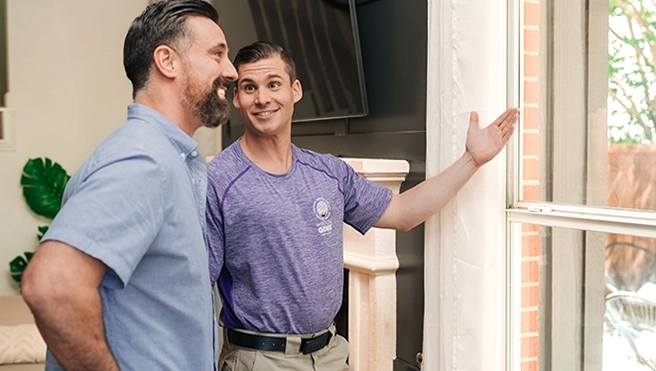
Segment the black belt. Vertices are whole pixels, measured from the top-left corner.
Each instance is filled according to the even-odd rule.
[[[243,347],[264,351],[269,351],[286,352],[286,337],[277,337],[252,334],[241,332],[231,329],[227,329],[228,341],[232,344]],[[329,330],[324,333],[314,338],[303,338],[301,341],[300,351],[304,354],[309,354],[324,348],[329,342],[333,335]]]

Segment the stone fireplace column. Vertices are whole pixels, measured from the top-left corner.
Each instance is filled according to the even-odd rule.
[[[349,363],[352,371],[392,371],[396,352],[396,280],[395,273],[399,266],[396,251],[395,230],[373,228],[363,236],[346,224],[344,230],[344,267],[349,270],[348,336],[350,345]],[[366,159],[342,158],[361,175],[398,193],[401,185],[409,171],[409,163],[403,160]]]

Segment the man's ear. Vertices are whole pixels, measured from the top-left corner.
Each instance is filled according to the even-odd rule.
[[[155,50],[153,54],[153,59],[155,68],[163,75],[168,78],[172,78],[176,77],[180,73],[181,63],[178,54],[171,48],[165,45],[159,45]]]
[[[297,78],[293,83],[292,85],[292,89],[294,97],[294,103],[296,103],[301,100],[303,96],[303,92],[302,87],[300,82]]]
[[[238,95],[238,91],[237,87],[234,87],[233,90],[233,104],[235,108],[239,109],[240,107]]]

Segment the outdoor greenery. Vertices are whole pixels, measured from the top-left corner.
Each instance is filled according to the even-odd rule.
[[[35,158],[27,161],[23,168],[20,182],[23,189],[23,195],[26,202],[30,209],[36,214],[52,220],[60,210],[65,187],[70,177],[62,167],[48,158]],[[15,281],[20,285],[23,273],[33,255],[33,252],[27,252],[14,258],[9,264],[11,277]],[[49,226],[39,226],[37,236],[39,240],[47,230]]]
[[[611,98],[609,128],[609,139],[615,143],[654,143],[656,136],[656,74],[655,67],[656,45],[656,0],[610,0],[609,37],[609,93]]]

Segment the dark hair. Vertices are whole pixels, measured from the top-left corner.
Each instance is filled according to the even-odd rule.
[[[286,71],[290,77],[290,82],[293,83],[297,77],[295,64],[293,59],[280,45],[267,41],[257,41],[240,49],[235,56],[233,64],[236,70],[238,71],[241,64],[248,63],[253,63],[261,60],[270,58],[278,55],[284,62],[286,67]]]
[[[133,86],[133,96],[147,84],[153,61],[153,54],[156,48],[162,45],[167,45],[173,48],[181,48],[185,46],[182,42],[184,38],[188,36],[188,30],[185,23],[187,16],[199,16],[208,18],[218,24],[218,14],[215,8],[208,2],[201,0],[164,0],[148,5],[141,15],[134,19],[128,31],[124,41],[123,60],[125,71]]]

